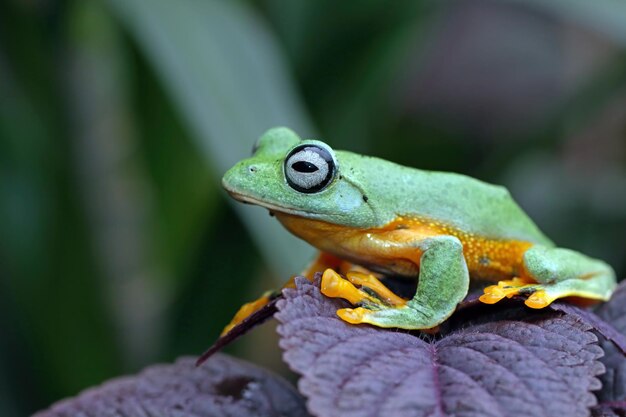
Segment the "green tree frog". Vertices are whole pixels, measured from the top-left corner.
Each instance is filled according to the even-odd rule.
[[[506,189],[455,173],[431,172],[403,166],[381,159],[333,149],[319,140],[302,140],[291,130],[281,127],[269,130],[257,141],[251,158],[240,161],[223,176],[223,186],[231,196],[240,201],[261,206],[269,210],[287,230],[319,249],[322,253],[303,274],[311,278],[314,272],[324,270],[320,289],[325,296],[345,298],[354,306],[336,311],[339,317],[349,323],[368,323],[376,326],[409,329],[433,329],[447,319],[467,294],[470,278],[493,282],[479,299],[490,305],[508,296],[523,295],[528,308],[542,308],[561,297],[574,297],[590,300],[608,300],[616,285],[615,273],[608,264],[574,251],[555,247],[514,201]],[[417,290],[412,299],[406,300],[394,294],[382,282],[384,274],[417,279]],[[267,294],[258,300],[244,306],[226,328],[226,332],[269,300],[271,295]]]

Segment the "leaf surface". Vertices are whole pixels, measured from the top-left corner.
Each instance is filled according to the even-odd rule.
[[[194,367],[195,358],[187,357],[181,358],[173,364],[151,366],[136,376],[124,377],[112,380],[99,387],[90,389],[73,398],[67,399],[53,405],[50,409],[37,413],[32,417],[146,417],[150,416],[169,417],[240,416],[279,416],[283,417],[307,415],[303,399],[290,385],[278,377],[253,365],[229,357],[218,353],[200,367]]]
[[[284,290],[284,299],[277,303],[281,347],[284,351],[284,358],[291,368],[300,374],[299,389],[307,397],[309,410],[319,417],[334,416],[369,417],[378,416],[556,416],[588,416],[590,407],[597,403],[592,391],[600,388],[600,381],[595,377],[605,369],[597,360],[602,354],[590,326],[575,317],[554,312],[529,313],[525,320],[504,320],[466,326],[435,337],[361,325],[347,325],[336,316],[335,310],[348,306],[343,301],[327,299],[321,295],[317,286],[298,277],[297,288]]]
[[[592,417],[622,417],[626,416],[626,402],[615,402],[617,403],[604,404],[597,406],[592,409]]]
[[[605,356],[601,359],[608,371],[600,377],[604,388],[598,395],[600,401],[607,402],[626,402],[626,358],[622,352],[612,344],[607,342],[602,341],[602,346],[605,352]],[[601,305],[596,311],[598,316],[613,326],[622,336],[626,336],[626,282],[622,282],[608,302]],[[623,414],[626,415],[626,408]]]

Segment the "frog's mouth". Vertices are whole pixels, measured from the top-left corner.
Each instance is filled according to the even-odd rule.
[[[298,210],[286,207],[276,205],[263,200],[257,199],[248,195],[241,194],[233,190],[229,190],[229,189],[225,187],[230,196],[234,199],[240,202],[247,204],[256,205],[268,209],[271,215],[274,215],[275,212],[296,215],[300,215],[305,212],[310,214],[314,214],[313,212],[309,212],[302,210]]]

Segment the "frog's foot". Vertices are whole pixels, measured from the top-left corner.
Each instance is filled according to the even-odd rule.
[[[253,314],[258,311],[264,306],[270,302],[272,298],[272,292],[267,292],[256,300],[247,303],[242,305],[230,322],[225,326],[220,335],[222,337],[230,332],[231,330]]]
[[[381,327],[392,327],[408,329],[428,329],[435,328],[442,320],[435,317],[429,309],[416,307],[411,302],[399,297],[389,290],[385,285],[372,275],[358,272],[350,272],[346,274],[346,278],[341,277],[338,273],[331,269],[327,269],[322,276],[321,292],[328,297],[345,299],[358,307],[354,308],[345,308],[337,310],[337,315],[343,320],[352,324],[359,324],[366,323]]]
[[[526,296],[525,305],[531,308],[538,309],[546,307],[558,298],[562,296],[557,293],[550,291],[550,287],[538,283],[532,279],[516,277],[510,280],[499,281],[497,285],[492,285],[484,288],[484,294],[479,298],[481,302],[488,304],[494,304],[504,298],[510,298],[517,295]]]
[[[403,306],[408,301],[400,297],[395,294],[388,288],[377,278],[364,270],[351,270],[346,273],[346,277],[352,284],[360,286],[361,289],[369,293],[373,293],[376,297],[387,305],[394,306]]]
[[[367,306],[368,308],[375,309],[402,306],[406,304],[406,300],[396,295],[390,290],[379,280],[371,274],[353,271],[348,271],[345,279],[332,269],[326,269],[322,276],[321,289],[322,294],[332,298],[343,298],[355,305]]]
[[[534,292],[534,287],[538,284],[534,281],[517,277],[510,280],[499,281],[497,285],[492,285],[484,288],[484,294],[480,297],[480,301],[487,304],[493,304],[505,298],[510,298],[517,295],[527,294]]]
[[[414,306],[408,305],[393,307],[387,307],[377,310],[364,307],[350,308],[345,308],[337,310],[337,315],[343,320],[352,324],[371,324],[378,327],[389,328],[399,328],[413,330],[427,330],[431,329],[436,333],[439,324],[444,320],[436,318],[429,309],[416,309]]]

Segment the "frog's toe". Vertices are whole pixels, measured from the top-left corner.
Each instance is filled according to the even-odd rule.
[[[351,324],[369,324],[384,328],[397,328],[415,330],[422,330],[435,329],[444,320],[434,315],[430,314],[426,314],[407,305],[396,307],[387,307],[379,309],[371,309],[367,307],[347,308],[337,310],[337,314],[342,320]]]
[[[507,292],[497,285],[490,285],[492,286],[485,287],[483,291],[484,292],[479,298],[480,301],[486,304],[494,304],[507,296]]]
[[[542,287],[534,281],[529,279],[516,277],[511,280],[507,280],[499,281],[497,285],[493,285],[483,288],[483,294],[479,298],[480,301],[486,304],[494,304],[506,297],[507,299],[517,295],[527,295],[532,294],[539,290]]]
[[[355,305],[365,306],[369,308],[376,309],[384,308],[392,306],[400,306],[406,304],[406,300],[394,294],[372,275],[353,271],[346,274],[347,278],[344,278],[335,271],[331,269],[327,269],[322,275],[321,288],[321,292],[326,296],[333,298],[343,298]]]
[[[368,310],[362,307],[356,308],[345,308],[337,310],[336,313],[342,320],[351,324],[356,324],[365,323],[369,314],[371,310]]]
[[[357,288],[349,281],[345,279],[335,271],[329,268],[324,271],[321,282],[321,291],[325,296],[333,298],[342,298],[355,305],[375,303],[378,301],[366,292]]]
[[[535,309],[539,309],[544,308],[551,304],[557,297],[544,290],[538,290],[531,294],[525,301],[525,305],[531,308]]]
[[[346,274],[347,279],[353,284],[358,285],[363,289],[376,295],[375,296],[386,304],[392,306],[404,306],[408,301],[400,297],[395,294],[389,289],[377,278],[372,274],[355,271],[351,271]]]
[[[398,308],[393,308],[385,310],[373,310],[362,307],[355,308],[345,308],[337,310],[336,314],[343,320],[351,324],[371,324],[380,327],[398,327],[397,317],[396,310],[402,309],[402,307]]]

